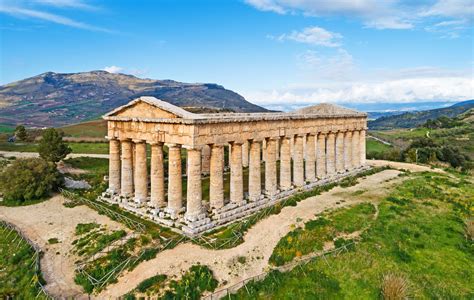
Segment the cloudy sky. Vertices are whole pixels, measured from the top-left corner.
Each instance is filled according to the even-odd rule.
[[[270,107],[279,107],[283,105],[325,102],[346,102],[361,103],[384,102],[458,101],[474,98],[474,0],[210,0],[102,1],[94,0],[0,0],[0,83],[4,84],[48,71],[61,72],[76,72],[100,69],[156,79],[171,79],[188,82],[214,82],[240,93],[253,102]]]

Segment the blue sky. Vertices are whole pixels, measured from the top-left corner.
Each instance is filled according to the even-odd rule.
[[[474,49],[473,30],[474,0],[424,0],[420,1],[396,0],[198,0],[114,1],[84,0],[0,0],[1,58],[0,83],[4,84],[48,71],[61,72],[76,72],[102,69],[156,79],[171,79],[187,82],[214,82],[240,93],[252,102],[276,108],[280,105],[326,102],[352,102],[356,103],[387,102],[456,101],[474,98]]]

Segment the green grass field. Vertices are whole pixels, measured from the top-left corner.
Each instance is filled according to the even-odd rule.
[[[366,141],[366,153],[379,153],[391,150],[394,148],[381,142],[373,139],[368,138]]]
[[[87,143],[67,143],[72,149],[72,153],[95,154],[108,154],[108,143]],[[38,152],[38,143],[22,143],[20,142],[16,143],[0,142],[0,151],[28,152]]]
[[[10,232],[10,230],[0,224],[0,299],[47,299],[42,293],[37,296],[40,291],[35,282],[40,281],[44,284],[44,280],[36,274],[33,264],[33,260],[34,250],[29,244],[19,238],[17,232]]]
[[[0,124],[0,133],[13,133],[15,130],[15,126]]]
[[[379,203],[379,216],[362,235],[362,240],[350,251],[334,256],[327,256],[326,260],[318,259],[286,273],[271,272],[264,281],[247,284],[232,299],[316,299],[376,299],[381,298],[382,279],[385,274],[394,273],[405,278],[408,283],[407,298],[422,299],[473,299],[474,292],[474,242],[466,237],[465,223],[474,211],[474,185],[456,173],[456,178],[432,173],[412,175]],[[293,236],[293,243],[297,244],[304,241],[298,239],[301,235]]]
[[[107,124],[105,120],[99,119],[101,120],[95,120],[66,126],[60,128],[65,134],[65,136],[75,137],[82,138],[90,137],[95,138],[102,138],[107,135]]]

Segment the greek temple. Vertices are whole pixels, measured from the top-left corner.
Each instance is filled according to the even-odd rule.
[[[120,206],[141,216],[189,235],[196,235],[243,218],[261,209],[274,205],[295,193],[329,183],[357,173],[365,168],[365,143],[367,124],[367,114],[330,104],[319,104],[291,112],[196,114],[152,97],[140,97],[114,110],[103,117],[108,122],[109,158],[109,186],[100,199]]]

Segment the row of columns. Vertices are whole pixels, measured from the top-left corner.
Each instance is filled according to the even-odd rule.
[[[230,168],[230,202],[237,203],[244,201],[243,167],[248,166],[249,170],[248,197],[249,201],[257,201],[265,195],[271,198],[282,190],[298,187],[336,173],[345,171],[365,164],[365,130],[335,132],[266,138],[264,146],[261,141],[253,140],[243,143],[231,142],[229,162]],[[151,143],[151,171],[147,171],[146,141],[123,139],[110,139],[109,190],[128,198],[132,197],[137,204],[145,204],[148,199],[148,174],[150,174],[150,206],[155,208],[166,207],[169,212],[177,214],[183,210],[182,183],[181,144],[168,144],[168,194],[166,202],[163,149],[163,143]],[[203,213],[201,176],[208,168],[210,176],[210,207],[215,208],[224,207],[224,145],[211,145],[207,148],[184,147],[187,151],[187,191],[185,216],[192,217]],[[265,179],[263,193],[261,182],[261,156],[264,156],[265,165],[264,169]],[[277,179],[277,161],[279,157],[280,163],[280,180]],[[294,138],[293,153],[291,147],[291,139]]]

